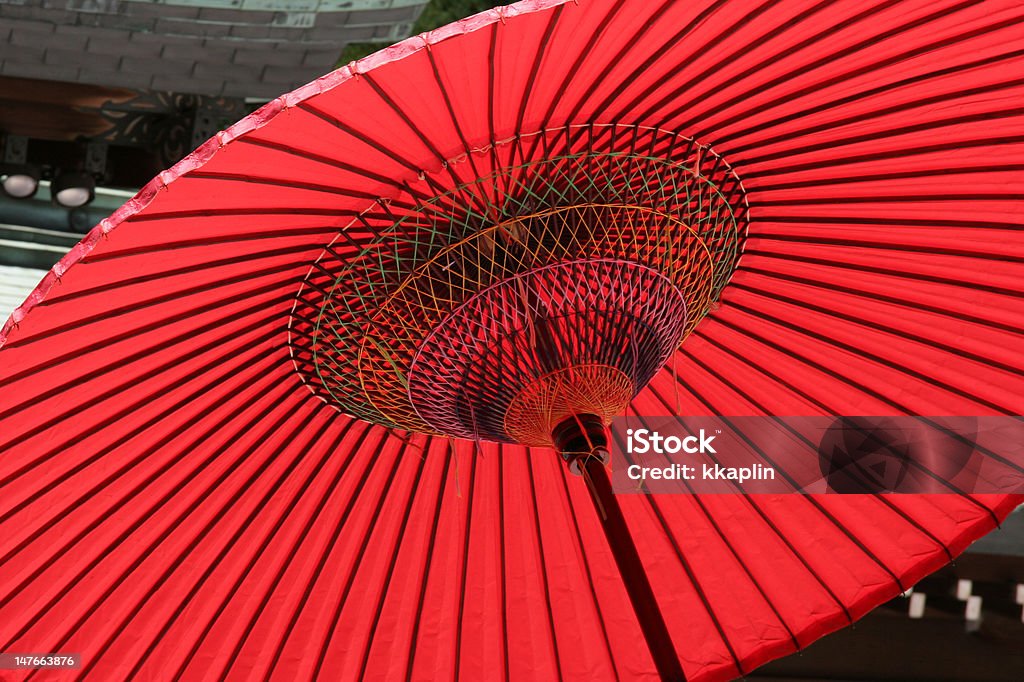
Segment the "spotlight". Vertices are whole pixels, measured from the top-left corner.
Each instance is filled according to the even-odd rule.
[[[78,208],[91,202],[95,195],[95,180],[91,175],[76,171],[66,171],[58,174],[51,184],[51,195],[54,202],[66,208]]]
[[[21,199],[31,198],[37,191],[41,174],[38,169],[27,165],[19,164],[17,165],[6,165],[0,169],[0,182],[5,193],[12,198]]]
[[[28,164],[28,151],[29,141],[27,137],[9,134],[3,137],[3,153],[0,165],[0,184],[7,195],[17,199],[28,199],[36,193],[41,175],[41,170]]]

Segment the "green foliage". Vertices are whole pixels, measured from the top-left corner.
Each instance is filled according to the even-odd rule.
[[[432,0],[424,10],[414,27],[413,34],[428,31],[477,13],[505,3],[488,0]]]
[[[500,1],[492,0],[431,0],[424,10],[412,29],[412,35],[428,31],[502,4],[507,4],[513,0]],[[340,66],[368,55],[384,46],[379,43],[350,43],[344,48],[338,64]]]

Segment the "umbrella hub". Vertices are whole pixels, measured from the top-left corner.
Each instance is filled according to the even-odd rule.
[[[607,464],[610,458],[608,435],[604,418],[597,414],[581,412],[559,421],[551,431],[551,438],[554,446],[574,474],[580,475],[588,459],[593,458],[599,460],[602,465]]]
[[[551,430],[566,418],[583,413],[597,414],[606,421],[619,414],[682,342],[687,320],[685,297],[673,281],[650,266],[613,259],[579,259],[543,266],[502,279],[470,298],[437,325],[420,345],[410,369],[408,395],[419,416],[436,431],[459,437],[516,442],[529,445],[552,445]]]
[[[707,148],[673,133],[649,128],[593,125],[541,131],[510,146],[485,145],[447,166],[476,178],[445,189],[444,171],[407,181],[404,194],[377,202],[337,236],[314,263],[296,299],[289,328],[292,356],[298,373],[317,396],[345,412],[375,423],[406,430],[533,445],[551,445],[554,426],[576,414],[592,414],[605,422],[621,412],[661,368],[716,301],[736,265],[746,231],[746,206],[741,184],[724,161]]]

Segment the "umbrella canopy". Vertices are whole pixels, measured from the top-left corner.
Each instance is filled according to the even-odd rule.
[[[587,487],[550,448],[553,421],[578,412],[660,414],[1020,414],[1024,163],[1024,8],[1011,1],[734,1],[528,0],[407,40],[279,98],[205,144],[96,227],[43,281],[0,333],[0,652],[74,652],[93,679],[232,677],[238,679],[656,679],[664,659],[638,617]],[[947,562],[1022,502],[1015,496],[953,495],[628,496],[618,501],[680,672],[693,681],[733,678],[851,622]],[[540,309],[569,312],[545,327],[515,325]],[[630,313],[615,319],[577,314],[608,300]],[[650,233],[676,246],[653,248]]]

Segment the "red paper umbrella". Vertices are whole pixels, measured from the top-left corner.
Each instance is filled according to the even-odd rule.
[[[1006,516],[1021,498],[991,495],[610,495],[603,465],[604,423],[615,414],[1012,415],[1021,413],[1021,197],[1024,192],[1024,10],[1018,2],[533,1],[481,15],[399,44],[270,103],[162,175],[73,249],[15,314],[0,336],[0,651],[80,653],[82,674],[93,679],[444,679],[487,680],[731,678],[847,624],[945,563]]]

